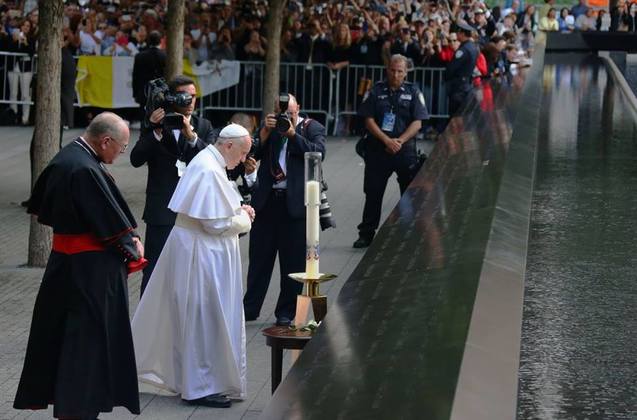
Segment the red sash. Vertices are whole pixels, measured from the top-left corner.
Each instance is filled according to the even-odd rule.
[[[102,251],[106,248],[97,237],[90,233],[82,234],[55,234],[54,232],[52,248],[54,251],[69,255],[83,252],[96,251]]]
[[[102,251],[106,249],[102,242],[97,237],[90,233],[84,234],[54,234],[53,239],[52,250],[61,253],[69,255],[85,252],[96,251]],[[140,258],[138,261],[129,260],[127,263],[127,270],[128,274],[141,270],[148,265],[148,261],[144,258]]]

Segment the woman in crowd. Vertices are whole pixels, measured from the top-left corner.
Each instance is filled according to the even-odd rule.
[[[33,74],[32,64],[35,51],[35,40],[32,36],[31,30],[32,26],[31,21],[27,19],[23,19],[20,23],[19,28],[13,30],[10,43],[10,51],[17,53],[27,54],[27,56],[10,56],[8,60],[8,77],[10,93],[11,109],[17,114],[18,108],[16,103],[19,89],[20,93],[20,100],[24,102],[31,102],[31,82]],[[23,103],[22,108],[21,123],[26,126],[29,122],[30,112],[30,103]]]
[[[560,32],[570,32],[571,29],[570,29],[566,19],[570,14],[569,8],[563,7],[560,12],[560,16],[558,18],[558,28]]]
[[[548,9],[547,15],[541,18],[539,24],[539,29],[545,31],[559,31],[559,25],[558,21],[556,17],[556,9],[552,7]]]
[[[249,34],[249,39],[244,48],[246,61],[263,61],[266,55],[265,46],[258,31],[252,30]]]

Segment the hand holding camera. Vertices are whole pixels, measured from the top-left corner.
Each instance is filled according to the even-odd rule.
[[[193,141],[197,136],[188,120],[188,119],[185,115],[179,114],[182,118],[183,123],[183,127],[181,130],[182,134],[189,140],[187,141]]]
[[[295,127],[293,122],[292,122],[288,113],[288,107],[290,98],[287,93],[281,93],[279,96],[279,114],[275,116],[276,122],[275,127],[278,132],[286,137],[291,138],[295,136]]]
[[[249,155],[248,156],[245,160],[244,163],[245,174],[248,175],[253,174],[257,167],[257,165],[256,161],[253,156]]]
[[[162,121],[165,116],[165,110],[162,108],[156,108],[151,114],[149,118],[150,122],[154,125],[152,126],[158,126],[153,130],[159,135],[160,135],[162,130],[161,125]]]
[[[193,97],[190,93],[184,92],[171,93],[164,79],[161,78],[150,81],[146,87],[147,101],[145,108],[149,123],[159,135],[162,127],[169,129],[179,129],[192,140],[194,138],[194,134],[188,124],[185,124],[186,118],[183,114],[175,112],[192,104]]]

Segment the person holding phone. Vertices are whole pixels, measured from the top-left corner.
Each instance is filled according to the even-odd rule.
[[[22,104],[22,109],[21,122],[23,126],[29,124],[31,93],[31,82],[33,75],[33,56],[35,53],[35,39],[32,38],[32,24],[27,18],[20,21],[19,28],[13,32],[10,42],[10,52],[26,54],[22,56],[8,56],[7,60],[9,69],[8,76],[10,95],[10,108],[17,114],[18,110],[17,99],[19,90],[20,93],[20,101],[27,102]]]

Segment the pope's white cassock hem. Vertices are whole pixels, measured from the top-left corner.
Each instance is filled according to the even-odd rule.
[[[178,213],[177,221],[168,238],[133,318],[132,327],[138,373],[141,381],[181,394],[182,398],[190,400],[218,393],[241,399],[246,398],[246,356],[241,261],[237,234],[250,230],[250,217],[241,209],[240,196],[226,174],[224,158],[214,146],[208,146],[191,161],[179,183],[168,207]]]

